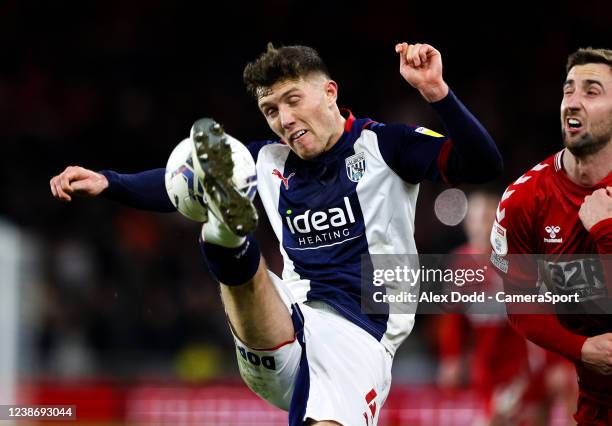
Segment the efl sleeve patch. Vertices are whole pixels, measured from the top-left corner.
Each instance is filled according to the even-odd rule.
[[[507,241],[506,230],[503,226],[499,225],[497,221],[494,221],[490,237],[490,241],[494,250],[497,255],[501,256],[505,256],[508,252],[508,246]]]
[[[419,127],[414,130],[414,131],[428,136],[439,138],[443,138],[445,136],[425,127]]]

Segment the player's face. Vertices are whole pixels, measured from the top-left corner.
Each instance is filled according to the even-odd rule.
[[[572,67],[569,72],[563,88],[564,95],[561,105],[561,114],[563,141],[565,146],[576,156],[582,156],[594,154],[608,144],[612,138],[612,71],[607,64],[586,64]]]
[[[280,81],[267,88],[263,89],[258,101],[258,106],[265,117],[270,127],[301,159],[313,159],[331,147],[339,138],[343,130],[338,128],[335,112],[336,111],[337,85],[334,81],[330,80],[319,74],[313,74],[296,80],[288,80]]]

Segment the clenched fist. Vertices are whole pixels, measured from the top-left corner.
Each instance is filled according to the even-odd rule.
[[[400,62],[400,73],[409,84],[418,90],[425,99],[429,102],[435,102],[444,98],[448,93],[449,88],[442,78],[442,61],[440,52],[430,45],[426,44],[418,44],[398,43],[395,47],[395,51],[399,54]]]
[[[91,197],[95,197],[108,187],[108,181],[104,175],[78,166],[69,166],[61,173],[50,180],[50,187],[53,195],[57,200],[68,202],[72,200],[71,195],[75,195]]]
[[[579,210],[578,215],[584,226],[589,231],[597,223],[605,219],[612,218],[612,187],[607,187],[606,189],[602,188],[595,191],[590,195],[586,196]]]

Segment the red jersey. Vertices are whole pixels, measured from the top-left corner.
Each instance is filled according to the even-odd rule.
[[[503,272],[505,292],[537,293],[541,284],[554,294],[578,294],[583,314],[562,315],[548,314],[538,315],[510,314],[509,318],[513,326],[524,336],[543,347],[561,354],[575,362],[579,379],[580,390],[584,395],[601,403],[612,406],[612,377],[599,375],[585,368],[581,361],[581,349],[587,337],[612,331],[612,315],[595,315],[609,313],[610,291],[606,284],[606,275],[598,254],[612,254],[612,219],[606,219],[593,226],[590,232],[585,229],[578,215],[578,211],[586,196],[598,189],[612,185],[612,173],[592,187],[583,187],[570,180],[562,166],[564,149],[531,169],[507,188],[500,202],[491,235],[491,241],[494,250],[491,256],[492,263]],[[511,256],[514,254],[533,254],[539,256]]]

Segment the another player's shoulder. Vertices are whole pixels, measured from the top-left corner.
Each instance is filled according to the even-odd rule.
[[[533,252],[533,231],[537,226],[541,212],[542,200],[546,193],[546,181],[554,171],[556,154],[539,163],[534,166],[509,185],[504,192],[499,203],[491,233],[490,240],[496,255],[503,256],[509,253],[528,253]],[[507,262],[498,259],[496,266],[506,273],[507,270]]]
[[[253,141],[248,143],[247,147],[256,163],[261,155],[271,156],[278,155],[286,155],[290,149],[287,145],[277,140],[263,140],[259,141]]]
[[[539,199],[546,195],[546,187],[556,172],[560,170],[560,164],[562,151],[549,157],[543,161],[535,165],[518,178],[507,187],[500,202],[500,207],[513,210],[530,210],[536,208],[539,203]]]

